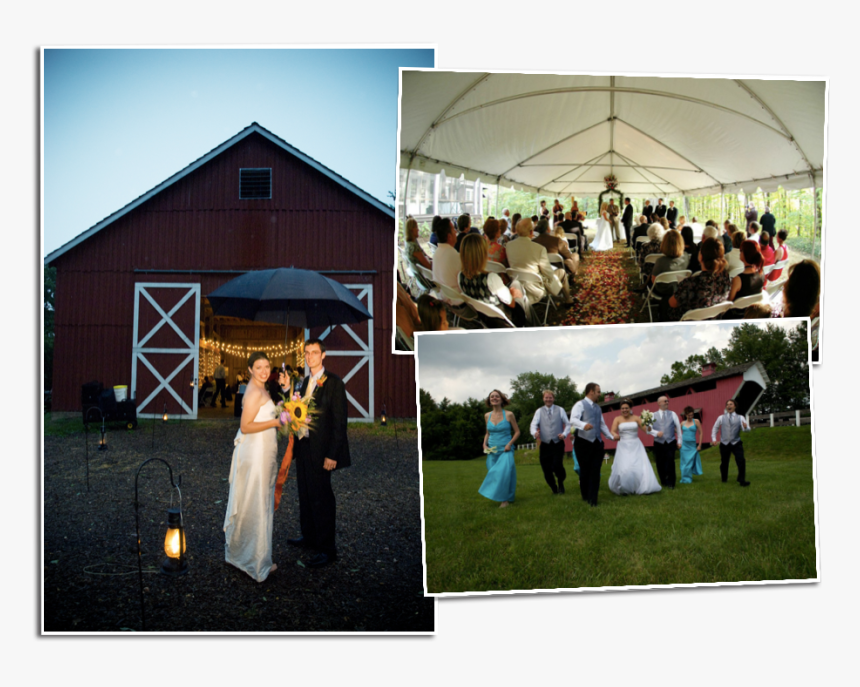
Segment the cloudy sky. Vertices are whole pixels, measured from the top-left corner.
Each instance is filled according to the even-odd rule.
[[[44,255],[51,252],[244,129],[254,121],[387,204],[387,192],[396,190],[398,67],[434,67],[434,49],[44,49],[44,81]]]
[[[450,332],[443,334],[421,334],[416,337],[419,385],[437,400],[446,397],[455,402],[462,402],[470,397],[483,398],[495,387],[509,393],[511,380],[521,373],[533,371],[571,377],[580,393],[588,382],[597,382],[605,390],[613,390],[628,394],[660,385],[661,375],[669,373],[672,363],[695,354],[703,354],[712,346],[721,349],[727,345],[733,329],[741,323],[702,322],[666,325],[642,325],[494,331]],[[768,322],[787,329],[795,328],[799,321],[770,319]]]

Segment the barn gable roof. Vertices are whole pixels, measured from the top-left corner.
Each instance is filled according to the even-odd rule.
[[[616,397],[611,401],[605,401],[598,405],[602,408],[606,406],[617,405],[624,397],[636,402],[637,398],[652,396],[659,393],[667,393],[677,389],[692,386],[705,380],[711,381],[742,374],[752,367],[757,366],[764,380],[768,383],[769,379],[762,363],[755,361],[726,368],[708,375],[684,380],[666,385]]]
[[[223,152],[254,133],[258,133],[268,140],[376,208],[388,215],[393,219],[395,215],[392,207],[382,202],[335,172],[288,143],[254,121],[253,123],[234,136],[210,151],[160,184],[102,220],[48,255],[44,261],[45,266],[49,266],[56,259],[139,206],[154,196],[201,167]]]

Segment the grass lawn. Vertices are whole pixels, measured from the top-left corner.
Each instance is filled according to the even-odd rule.
[[[517,488],[515,504],[503,510],[477,493],[486,472],[484,459],[422,463],[428,593],[500,590],[515,590],[799,579],[817,578],[810,427],[760,429],[744,436],[749,488],[739,488],[733,459],[727,484],[720,482],[718,447],[702,451],[703,475],[686,484],[648,496],[615,496],[606,485],[611,467],[603,465],[598,508],[590,508],[581,498],[571,459],[565,458],[567,494],[553,497],[543,478],[536,451],[517,451]]]

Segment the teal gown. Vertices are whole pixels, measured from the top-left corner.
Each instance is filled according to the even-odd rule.
[[[682,422],[682,444],[680,452],[680,464],[681,476],[680,483],[692,483],[692,475],[702,475],[703,473],[700,455],[696,448],[696,426],[686,427]]]
[[[580,468],[575,451],[575,450],[572,445],[572,450],[571,450],[574,466],[574,470],[577,475],[580,475]]]
[[[506,501],[510,502],[514,500],[516,484],[516,473],[513,447],[508,451],[504,451],[504,447],[512,440],[511,424],[506,417],[496,425],[488,419],[487,428],[489,433],[488,446],[497,450],[488,454],[486,462],[488,473],[479,490],[480,494],[488,499],[500,502]]]

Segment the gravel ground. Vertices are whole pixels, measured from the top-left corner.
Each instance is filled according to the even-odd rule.
[[[44,611],[44,631],[140,631],[142,626],[135,540],[134,481],[139,464],[151,457],[164,458],[182,478],[182,508],[187,531],[189,573],[175,579],[159,573],[171,491],[167,469],[161,462],[150,463],[139,476],[141,534],[146,630],[162,632],[370,631],[433,631],[435,600],[423,597],[423,578],[417,443],[414,423],[398,424],[397,438],[390,427],[351,425],[349,434],[353,466],[335,473],[332,481],[337,500],[339,560],[316,570],[302,564],[314,554],[289,546],[285,540],[299,535],[297,490],[293,468],[274,522],[273,559],[280,567],[262,584],[224,562],[223,520],[228,496],[227,478],[238,420],[156,424],[153,441],[152,423],[144,420],[136,431],[109,428],[107,452],[94,451],[99,432],[89,433],[89,492],[86,485],[85,437],[79,419],[54,422],[47,418],[44,451]]]

